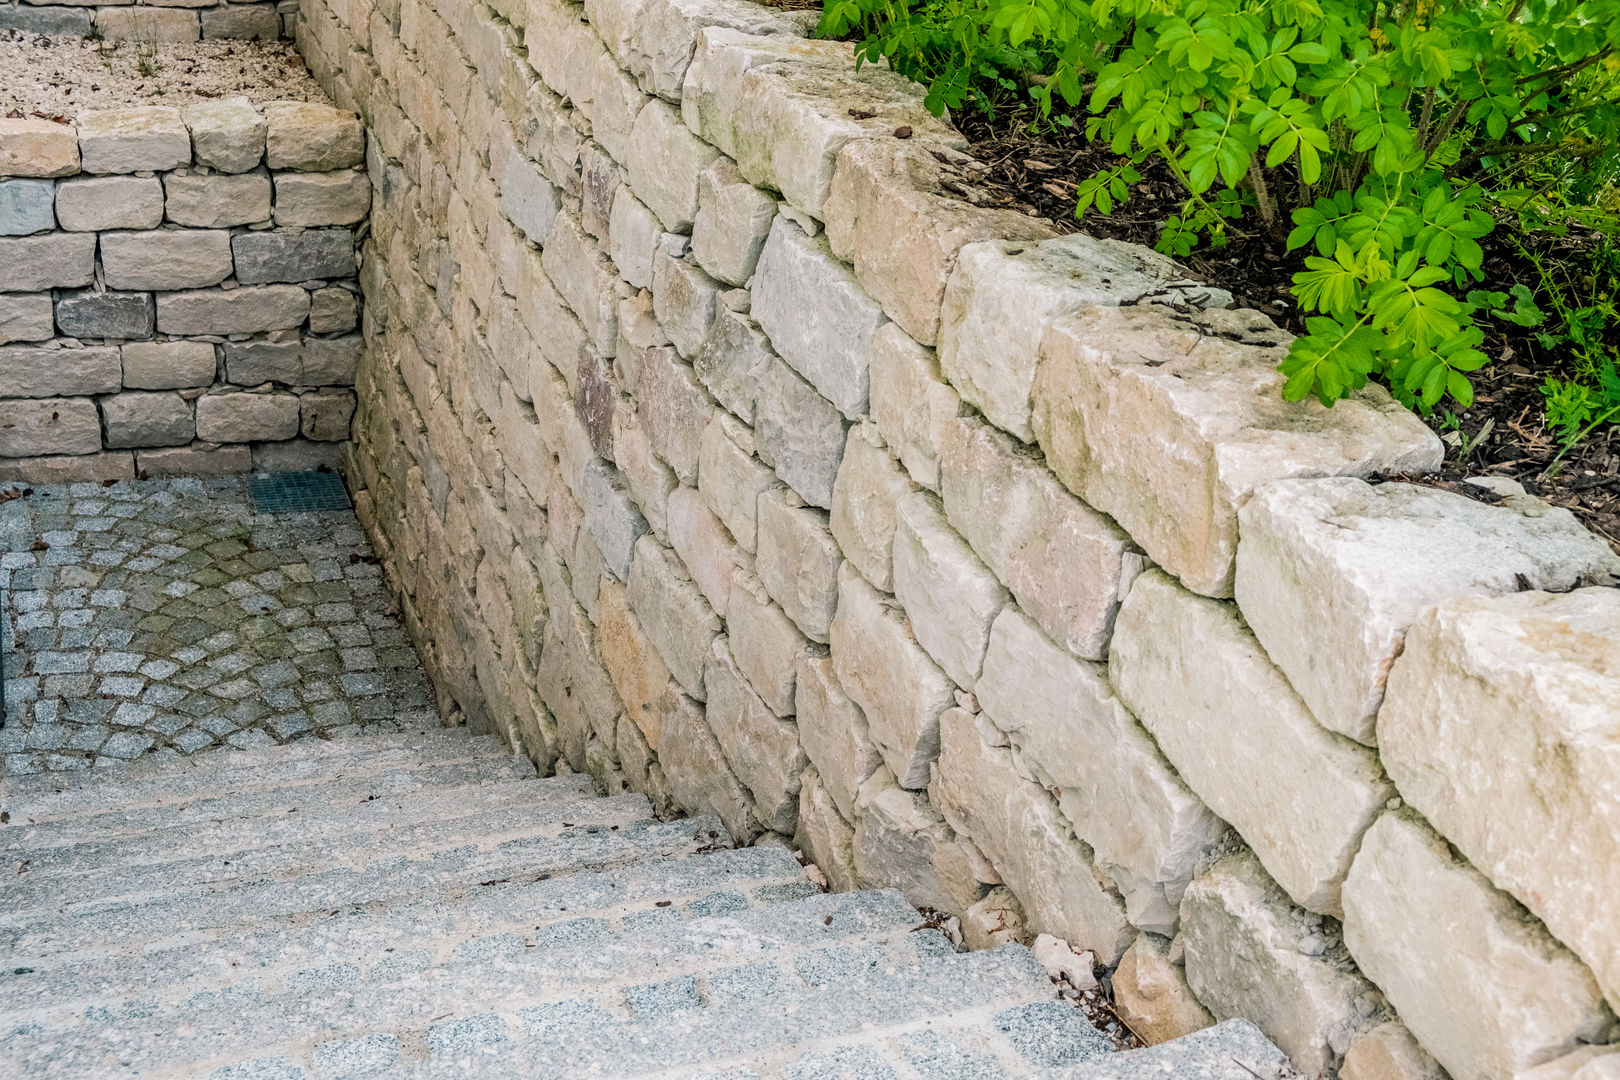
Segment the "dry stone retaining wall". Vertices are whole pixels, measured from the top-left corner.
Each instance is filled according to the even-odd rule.
[[[292,36],[298,8],[297,0],[278,0],[272,3],[220,2],[213,0],[126,0],[110,3],[103,0],[20,0],[16,2],[0,2],[0,31],[66,37],[88,37],[148,44],[196,42],[201,39],[257,39],[269,41]]]
[[[805,40],[806,16],[725,0],[303,0],[299,43],[317,79],[368,122],[376,210],[361,281],[369,298],[351,474],[359,507],[449,713],[502,734],[538,762],[650,794],[660,806],[715,810],[739,840],[791,836],[838,888],[884,884],[961,918],[970,944],[1052,933],[1110,966],[1121,1013],[1156,1040],[1232,1015],[1255,1019],[1307,1074],[1352,1080],[1597,1075],[1620,1057],[1588,1046],[1620,1040],[1611,1006],[1620,1003],[1620,600],[1614,555],[1565,514],[1505,488],[1489,503],[1378,476],[1432,471],[1442,458],[1436,437],[1376,387],[1327,408],[1280,400],[1281,331],[1147,250],[1051,232],[1042,222],[971,205],[975,169],[956,131],[925,113],[917,87],[873,65],[856,71],[848,46]]]
[[[155,106],[84,112],[72,126],[38,119],[0,119],[0,480],[52,481],[296,466],[336,459],[337,445],[349,437],[360,349],[356,238],[369,212],[371,188],[363,169],[364,135],[356,114],[320,104],[281,102],[255,107],[239,97],[176,108]]]

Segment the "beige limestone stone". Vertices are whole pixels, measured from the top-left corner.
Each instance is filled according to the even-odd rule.
[[[970,949],[986,949],[1023,941],[1027,934],[1025,915],[1016,896],[1004,886],[997,886],[990,889],[983,898],[971,905],[962,915],[961,925],[964,942]]]
[[[0,458],[34,458],[38,456],[94,454],[101,449],[102,431],[95,403],[91,398],[42,397],[28,400],[6,401],[0,421]],[[4,358],[0,355],[0,370],[4,370]]]
[[[637,197],[628,186],[621,185],[614,194],[609,217],[610,256],[624,279],[639,290],[649,288],[653,279],[653,261],[662,231],[661,223],[651,209]]]
[[[1407,1027],[1452,1076],[1506,1077],[1566,1054],[1606,1033],[1613,1021],[1590,971],[1507,895],[1495,889],[1477,870],[1452,858],[1445,842],[1420,819],[1404,811],[1385,815],[1368,831],[1344,888],[1344,939],[1360,968],[1383,990]]]
[[[318,442],[341,442],[350,438],[352,421],[356,407],[356,399],[353,391],[339,388],[325,388],[300,394],[299,401],[302,434],[304,438]]]
[[[656,452],[673,470],[682,483],[690,486],[698,482],[703,433],[717,409],[690,365],[681,360],[675,349],[665,346],[646,350],[642,357],[637,385],[638,409],[642,427]]]
[[[76,121],[83,172],[100,174],[163,171],[187,165],[191,162],[191,139],[178,109],[166,106],[134,106],[81,112]]]
[[[666,508],[667,530],[670,545],[680,557],[690,575],[717,614],[723,619],[728,616],[735,575],[750,564],[749,558],[734,541],[717,516],[710,510],[696,490],[682,485],[670,493]]]
[[[1563,1057],[1518,1073],[1515,1080],[1613,1080],[1620,1075],[1620,1053],[1613,1044],[1600,1046],[1584,1046]]]
[[[815,768],[811,766],[806,768],[802,776],[795,841],[822,872],[834,891],[850,891],[859,888],[855,857],[855,835],[853,827],[845,820],[829,795]]]
[[[96,242],[95,234],[55,232],[23,237],[0,237],[0,292],[28,293],[60,288],[76,288],[89,285],[94,278]]]
[[[365,218],[370,209],[372,193],[370,181],[366,173],[358,169],[316,173],[282,172],[274,178],[274,220],[279,227],[353,225]]]
[[[867,420],[851,428],[833,492],[829,527],[847,559],[879,590],[895,592],[893,551],[895,543],[896,517],[900,502],[915,490],[906,473],[892,457],[873,423]]]
[[[827,524],[827,514],[817,509],[798,505],[789,493],[773,490],[761,494],[757,503],[758,539],[755,570],[764,587],[794,623],[811,640],[826,643],[838,601],[841,554]]]
[[[681,99],[681,87],[700,32],[706,27],[720,26],[758,35],[775,34],[803,36],[815,20],[806,18],[807,12],[781,11],[738,0],[592,0],[586,10],[608,48],[648,92],[673,102]]]
[[[728,636],[721,636],[713,642],[705,666],[704,682],[707,695],[705,717],[736,777],[751,791],[759,821],[773,831],[791,835],[795,830],[801,774],[809,762],[799,742],[795,723],[779,718],[753,689],[731,655]]]
[[[1620,590],[1587,587],[1561,596],[1531,591],[1502,597],[1464,596],[1445,601],[1415,621],[1391,674],[1388,695],[1379,715],[1378,736],[1385,765],[1402,792],[1482,873],[1544,919],[1550,932],[1591,966],[1612,1007],[1620,1003],[1620,857]]]
[[[872,739],[864,712],[843,692],[830,657],[801,655],[796,666],[795,691],[795,712],[802,745],[819,772],[822,783],[845,820],[855,817],[855,801],[860,787],[882,765],[882,757]]]
[[[1282,333],[1245,322],[1247,316],[1212,311],[1193,321],[1155,307],[1095,308],[1053,325],[1043,338],[1034,390],[1034,427],[1049,465],[1068,488],[1090,505],[1114,518],[1151,557],[1196,593],[1230,596],[1237,539],[1237,511],[1259,485],[1271,480],[1304,476],[1427,472],[1439,466],[1442,444],[1416,416],[1374,385],[1342,400],[1330,410],[1315,402],[1292,403],[1281,400],[1282,375],[1275,369],[1284,353]],[[1217,335],[1223,327],[1271,343],[1263,347]]]
[[[798,661],[811,654],[809,642],[778,605],[772,601],[763,586],[750,571],[740,568],[732,575],[732,589],[725,616],[730,637],[730,650],[737,667],[746,677],[754,690],[777,716],[791,717],[795,710],[795,686]]]
[[[101,177],[79,177],[59,182],[56,195],[57,220],[63,229],[71,231],[98,231],[110,229],[153,230],[162,223],[164,215],[164,192],[162,182],[158,177],[105,176]]]
[[[1121,960],[1112,977],[1114,1009],[1126,1026],[1148,1045],[1158,1045],[1213,1025],[1214,1019],[1193,994],[1183,970],[1168,959],[1169,942],[1155,935],[1145,933],[1138,936]]]
[[[156,390],[208,386],[215,381],[217,364],[214,344],[202,341],[133,342],[121,346],[122,383],[125,388]]]
[[[699,378],[721,404],[745,424],[754,424],[756,419],[756,403],[761,393],[763,375],[771,365],[783,363],[775,355],[767,338],[747,315],[725,310],[717,311],[711,327],[693,358],[693,366]]]
[[[139,232],[111,232],[100,235],[102,269],[108,286],[117,289],[170,291],[199,288],[217,284],[232,274],[231,234],[223,229],[159,229]]]
[[[673,688],[667,695],[659,745],[659,764],[668,780],[675,802],[690,813],[712,812],[719,816],[735,843],[745,844],[761,833],[748,792],[731,772],[718,742],[705,721],[702,707]]]
[[[641,621],[642,627],[687,695],[703,700],[703,668],[711,641],[721,632],[721,621],[685,571],[677,557],[651,537],[642,537],[637,544],[628,582],[629,603]],[[646,732],[650,744],[657,750],[659,741],[655,733]]]
[[[220,393],[205,395],[196,402],[196,418],[197,435],[204,440],[217,443],[268,441],[293,438],[299,434],[300,417],[298,396],[287,393]]]
[[[617,298],[613,287],[618,277],[608,256],[600,250],[575,219],[564,209],[558,213],[542,253],[542,263],[556,289],[584,326],[587,340],[604,358],[613,356],[617,338]]]
[[[54,320],[52,298],[49,293],[19,293],[15,294],[0,294],[0,345],[16,342],[30,342],[49,341],[54,335]]]
[[[244,96],[191,103],[182,109],[182,118],[190,133],[193,154],[197,163],[228,173],[241,173],[255,168],[264,156],[267,122]]]
[[[1352,1043],[1345,1055],[1339,1071],[1340,1080],[1443,1080],[1445,1073],[1417,1042],[1405,1025],[1397,1021],[1389,1021],[1365,1032]]]
[[[722,287],[698,267],[680,256],[686,242],[676,237],[677,242],[666,239],[654,254],[652,290],[655,314],[664,331],[683,357],[695,361],[703,348],[719,315],[718,296]]]
[[[217,229],[269,221],[271,214],[271,185],[269,176],[261,172],[247,172],[236,174],[170,174],[164,178],[166,216],[172,223],[203,229]]]
[[[0,121],[0,175],[20,177],[50,177],[69,176],[79,171],[80,163],[78,140],[74,127],[44,119],[2,117]]]
[[[133,455],[130,451],[108,451],[78,455],[53,455],[19,458],[0,457],[0,482],[19,482],[27,484],[52,484],[88,481],[129,480],[136,477]]]
[[[730,285],[743,286],[752,276],[777,211],[776,199],[746,181],[729,158],[720,157],[705,168],[698,176],[698,207],[692,228],[692,251],[694,259],[713,277]]]
[[[355,293],[345,288],[331,286],[312,291],[310,299],[309,329],[311,333],[320,334],[342,333],[355,329],[359,316],[359,303]]]
[[[192,404],[174,391],[129,391],[108,396],[99,402],[105,431],[105,444],[108,448],[119,449],[189,445],[196,435]]]
[[[199,14],[195,11],[175,8],[141,5],[129,7],[112,7],[97,10],[96,32],[106,40],[163,43],[185,43],[199,40],[201,33]]]
[[[604,579],[599,587],[597,624],[599,647],[604,664],[623,703],[628,717],[639,730],[647,745],[656,749],[663,714],[662,699],[670,680],[670,671],[630,607],[627,588],[612,579]]]
[[[667,499],[679,483],[673,472],[656,455],[637,414],[629,409],[617,409],[613,417],[614,458],[620,463],[627,485],[654,533],[667,542]]]
[[[65,349],[20,345],[0,347],[0,398],[50,398],[116,392],[121,385],[121,369],[117,346]]]
[[[959,686],[971,691],[980,675],[992,624],[1008,600],[1006,591],[973,553],[968,544],[951,529],[936,497],[918,491],[903,498],[897,507],[894,546],[894,593],[906,611],[918,643]]]
[[[625,162],[635,194],[656,214],[668,232],[689,233],[698,210],[699,175],[720,156],[719,152],[693,134],[682,121],[677,109],[662,101],[651,101],[639,112],[626,152]]]
[[[176,335],[250,333],[297,327],[303,323],[309,312],[309,293],[301,287],[289,285],[243,287],[229,291],[207,290],[160,294],[157,299],[157,326],[160,333]]]
[[[364,136],[360,121],[354,113],[317,103],[281,101],[264,104],[261,109],[266,121],[265,164],[272,169],[290,169],[308,172],[324,172],[358,166],[364,159]]]
[[[870,398],[871,415],[883,438],[918,484],[938,492],[940,486],[938,456],[948,422],[957,417],[961,409],[961,397],[942,379],[934,351],[917,344],[896,323],[885,324],[872,338],[869,356]]]
[[[698,489],[709,507],[717,515],[740,546],[752,555],[757,549],[757,505],[760,494],[772,487],[775,481],[773,472],[743,447],[742,442],[752,445],[754,433],[727,415],[716,414],[704,429],[700,443],[698,469]]]
[[[857,796],[855,819],[855,865],[862,886],[898,889],[915,905],[959,915],[980,898],[984,888],[976,873],[976,862],[954,832],[923,795],[901,789],[888,769],[880,767],[862,786]]]
[[[557,748],[577,771],[584,771],[587,751],[593,732],[611,733],[621,712],[620,702],[596,648],[594,630],[585,612],[575,603],[553,603],[553,614],[544,632],[536,683],[540,697],[557,721]]]

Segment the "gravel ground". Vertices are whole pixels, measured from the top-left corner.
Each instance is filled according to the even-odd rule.
[[[81,110],[132,105],[183,105],[217,97],[246,96],[255,103],[276,100],[328,101],[290,42],[228,41],[220,40],[181,44],[148,44],[15,34],[0,36],[0,115],[44,117],[72,121]]]

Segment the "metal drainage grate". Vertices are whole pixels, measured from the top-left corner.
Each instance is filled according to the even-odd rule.
[[[254,474],[250,479],[249,492],[255,512],[269,514],[349,510],[351,504],[341,477],[335,472],[308,471]]]

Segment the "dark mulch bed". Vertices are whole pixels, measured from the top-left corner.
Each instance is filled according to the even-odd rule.
[[[1620,424],[1598,430],[1553,465],[1560,446],[1544,424],[1541,385],[1547,374],[1567,375],[1568,357],[1542,348],[1528,331],[1487,323],[1484,349],[1494,362],[1474,375],[1475,403],[1448,425],[1444,406],[1425,420],[1447,441],[1448,453],[1442,472],[1423,481],[1486,499],[1493,496],[1460,480],[1488,474],[1518,481],[1532,494],[1570,510],[1620,552]],[[1077,219],[1073,212],[1076,183],[1120,161],[1105,145],[1087,144],[1079,127],[1049,126],[1035,133],[1005,109],[993,119],[966,110],[953,118],[971,144],[971,154],[990,169],[975,181],[987,203],[1049,218],[1059,230],[1155,245],[1164,221],[1179,213],[1183,200],[1178,184],[1163,166],[1148,163],[1128,202],[1108,216],[1092,211]],[[1229,290],[1242,305],[1261,310],[1290,331],[1299,332],[1303,324],[1287,285],[1310,251],[1289,252],[1261,231],[1239,232],[1244,223],[1234,223],[1224,248],[1200,248],[1180,260],[1195,277]],[[1538,284],[1534,270],[1501,228],[1486,242],[1489,275],[1483,287],[1505,291],[1514,283]],[[1536,239],[1550,255],[1596,238]]]

